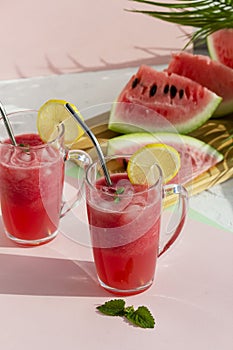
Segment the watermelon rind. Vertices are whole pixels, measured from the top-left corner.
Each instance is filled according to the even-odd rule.
[[[213,38],[210,34],[207,38],[207,46],[209,54],[211,58],[212,59],[216,61],[220,62],[218,57],[217,54],[217,53],[214,47]]]
[[[107,145],[107,155],[126,154],[131,154],[138,150],[141,147],[147,144],[160,143],[171,145],[179,151],[181,156],[181,165],[182,171],[186,173],[179,176],[174,180],[179,182],[185,184],[218,163],[223,160],[223,155],[210,145],[198,139],[191,136],[174,133],[163,132],[149,133],[134,133],[117,136],[108,140]],[[206,162],[206,155],[208,156],[208,160]]]

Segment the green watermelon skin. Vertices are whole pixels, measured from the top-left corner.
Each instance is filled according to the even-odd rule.
[[[173,55],[168,67],[166,71],[171,74],[174,73],[191,79],[204,86],[208,89],[216,93],[217,95],[222,97],[222,102],[214,112],[212,117],[221,117],[229,114],[233,112],[233,69],[213,60],[207,56],[199,55],[195,55],[183,52]]]
[[[211,58],[229,67],[229,68],[233,69],[233,28],[229,28],[231,29],[222,29],[217,31],[213,33],[207,37],[207,44],[209,53]]]
[[[107,147],[107,155],[124,154],[132,154],[144,145],[156,143],[161,143],[169,145],[175,148],[179,152],[181,159],[181,167],[176,177],[171,180],[172,183],[178,183],[185,184],[192,180],[202,173],[206,171],[223,159],[223,155],[216,150],[211,146],[193,137],[175,133],[166,133],[168,132],[161,133],[134,133],[118,136],[108,140]]]
[[[206,122],[211,116],[221,101],[221,98],[201,85],[187,78],[174,74],[169,74],[166,72],[157,71],[149,66],[142,65],[139,69],[137,73],[133,75],[121,92],[116,101],[112,106],[110,113],[109,124],[109,129],[122,133],[143,132],[177,132],[185,134],[194,130]]]

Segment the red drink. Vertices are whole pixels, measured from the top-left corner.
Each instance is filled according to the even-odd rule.
[[[143,291],[151,285],[154,277],[159,241],[161,202],[161,193],[154,188],[149,189],[145,186],[140,185],[132,185],[129,181],[126,173],[112,175],[111,178],[113,184],[113,188],[107,188],[104,178],[96,181],[96,190],[87,187],[87,210],[93,247],[94,258],[97,272],[101,285],[109,290],[119,294],[133,294]],[[116,192],[121,193],[123,187],[123,193],[118,195]]]
[[[17,147],[10,145],[8,141],[1,145],[0,152],[0,193],[2,217],[7,235],[20,243],[26,241],[31,242],[36,241],[42,243],[53,238],[56,233],[58,226],[60,214],[64,176],[64,162],[62,156],[57,149],[48,144],[44,144],[37,134],[24,134],[16,137]]]

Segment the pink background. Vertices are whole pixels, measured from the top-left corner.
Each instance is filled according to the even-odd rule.
[[[143,9],[142,5],[126,0],[42,0],[38,1],[26,0],[15,1],[11,0],[1,2],[1,19],[0,23],[1,43],[1,54],[0,79],[7,79],[56,74],[119,68],[133,66],[137,66],[141,63],[156,64],[167,63],[171,52],[182,48],[185,44],[184,29],[172,24],[166,23],[145,15],[128,12],[124,9],[138,8]]]

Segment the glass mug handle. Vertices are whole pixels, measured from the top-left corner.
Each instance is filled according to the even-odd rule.
[[[60,216],[60,218],[63,218],[66,214],[68,212],[76,205],[78,204],[82,197],[85,179],[85,171],[92,161],[91,157],[85,152],[81,150],[67,150],[66,153],[65,157],[65,161],[69,160],[76,164],[77,167],[79,167],[84,170],[83,175],[76,180],[80,180],[79,188],[78,189],[74,197],[66,201],[63,201]]]
[[[186,189],[181,185],[173,184],[163,186],[163,199],[170,197],[171,200],[178,196],[178,200],[177,207],[173,209],[172,215],[168,223],[166,232],[161,232],[161,237],[165,241],[163,242],[161,238],[160,244],[162,245],[159,248],[158,256],[160,256],[167,251],[169,247],[173,244],[180,235],[186,219],[188,207],[188,194]],[[173,227],[169,229],[172,224]]]

